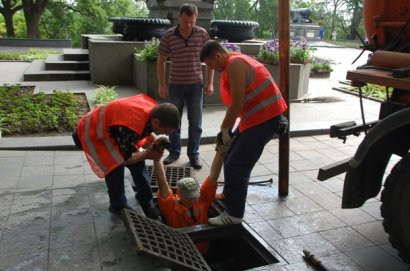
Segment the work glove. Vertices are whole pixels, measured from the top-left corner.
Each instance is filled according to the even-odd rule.
[[[224,145],[222,139],[222,132],[219,132],[216,137],[216,142],[215,142],[216,144],[215,151],[220,151],[225,155],[228,151],[230,147],[230,145]]]
[[[221,128],[222,139],[222,143],[225,145],[230,146],[233,140],[233,134],[230,128]]]
[[[165,149],[169,149],[170,147],[170,142],[168,138],[164,136],[159,136],[154,133],[151,133],[151,135],[154,139],[155,140],[153,144],[153,149],[157,151],[162,153]]]

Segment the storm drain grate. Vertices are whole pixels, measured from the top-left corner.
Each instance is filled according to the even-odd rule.
[[[172,228],[161,223],[139,215],[135,212],[124,208],[125,213],[124,222],[135,245],[138,253],[143,253],[157,257],[166,261],[178,270],[211,270],[200,253],[196,248],[193,242],[187,234],[179,232]]]
[[[190,167],[189,167],[164,166],[166,167],[164,167],[167,180],[171,189],[175,192],[176,190],[176,182],[180,179],[186,177],[191,177],[192,168]],[[150,166],[146,167],[148,168],[148,175],[151,182],[151,184],[152,190],[155,194],[158,189],[158,188],[154,167],[150,165]]]

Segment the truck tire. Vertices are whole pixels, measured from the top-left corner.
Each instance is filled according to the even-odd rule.
[[[387,178],[384,185],[384,190],[382,191],[381,198],[382,203],[381,208],[381,214],[384,219],[383,224],[385,230],[389,235],[389,240],[394,248],[398,250],[399,255],[405,263],[410,263],[410,154],[407,154],[396,164]]]

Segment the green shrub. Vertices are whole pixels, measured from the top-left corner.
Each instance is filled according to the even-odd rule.
[[[145,41],[145,44],[143,49],[137,50],[136,48],[136,52],[138,60],[147,61],[155,61],[158,59],[158,55],[159,55],[158,51],[160,40],[154,37],[153,39],[149,41]]]
[[[118,95],[115,90],[115,87],[110,87],[99,85],[95,96],[94,99],[94,106],[96,107],[99,105],[105,104],[109,102],[118,98]]]
[[[73,93],[66,91],[62,91],[54,90],[52,96],[42,92],[33,94],[31,89],[24,89],[18,85],[8,86],[0,86],[0,114],[2,130],[5,135],[28,134],[50,132],[59,132],[72,131],[76,125],[78,120],[78,104]]]
[[[47,49],[30,49],[29,51],[21,52],[0,52],[0,60],[10,60],[27,61],[31,61],[37,59],[46,59],[49,54],[57,54],[61,53],[61,52],[57,50]]]
[[[386,87],[378,85],[372,84],[368,84],[362,87],[362,95],[365,97],[369,97],[378,99],[384,101],[386,101]],[[357,87],[353,87],[349,86],[349,87],[344,88],[345,90],[357,93],[359,93],[359,89]],[[393,88],[388,88],[389,97],[391,97],[393,90]]]

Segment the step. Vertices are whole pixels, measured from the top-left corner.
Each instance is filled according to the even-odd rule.
[[[69,48],[67,49],[63,49],[64,60],[68,60],[68,61],[72,60],[81,61],[88,61],[89,59],[89,50],[87,49],[73,48]]]
[[[45,60],[34,60],[30,66],[27,69],[24,74],[24,81],[55,81],[78,80],[90,80],[91,76],[90,71],[80,71],[60,70],[62,71],[57,70],[53,71],[45,70]]]
[[[89,61],[68,60],[64,60],[64,56],[62,55],[52,54],[54,55],[49,55],[45,61],[45,69],[48,70],[73,70],[71,71],[80,70],[89,70]]]

